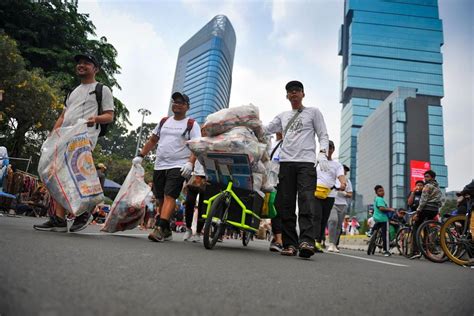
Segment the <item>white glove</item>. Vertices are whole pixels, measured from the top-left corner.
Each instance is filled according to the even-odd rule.
[[[193,164],[191,162],[187,162],[180,170],[181,172],[181,176],[185,178],[187,178],[191,176],[193,169]]]
[[[329,171],[329,165],[326,154],[322,152],[321,151],[318,155],[317,162],[319,164],[321,171],[325,172]]]
[[[132,163],[132,165],[141,165],[141,164],[143,160],[143,158],[139,156],[135,156],[137,157],[133,158]]]

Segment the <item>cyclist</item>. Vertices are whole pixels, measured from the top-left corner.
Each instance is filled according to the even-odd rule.
[[[413,230],[414,234],[412,234],[413,242],[413,255],[409,259],[416,259],[422,256],[418,250],[418,246],[415,241],[416,236],[418,227],[426,220],[430,220],[437,216],[440,208],[442,204],[442,193],[436,180],[436,174],[433,170],[429,170],[424,173],[425,181],[420,200],[414,217]]]
[[[384,199],[384,188],[380,185],[376,185],[374,188],[376,195],[374,202],[374,216],[375,224],[373,228],[373,232],[376,232],[379,227],[382,231],[383,246],[384,252],[384,256],[390,256],[391,254],[389,250],[389,221],[388,212],[394,212],[395,210],[389,207]]]
[[[417,180],[415,185],[415,189],[411,192],[410,192],[407,203],[409,208],[410,208],[411,212],[415,212],[417,209],[419,205],[419,201],[420,201],[424,184],[425,183],[421,180]]]

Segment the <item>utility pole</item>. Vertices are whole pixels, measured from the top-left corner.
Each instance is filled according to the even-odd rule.
[[[141,114],[142,114],[142,120],[139,133],[136,150],[135,155],[136,156],[138,155],[139,145],[140,147],[142,133],[144,120],[145,116],[147,116],[151,114],[151,113],[149,110],[142,108],[137,111]]]

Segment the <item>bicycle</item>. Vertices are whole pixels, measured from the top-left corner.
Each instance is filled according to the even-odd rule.
[[[472,233],[470,230],[470,226],[473,204],[470,194],[463,194],[462,197],[466,205],[466,214],[453,216],[447,219],[445,223],[441,226],[440,237],[440,241],[442,249],[448,258],[455,263],[463,266],[472,265],[472,259],[474,256],[474,242],[472,238]]]
[[[448,260],[448,258],[445,254],[441,247],[440,242],[440,231],[443,224],[436,220],[429,220],[422,223],[417,230],[416,235],[416,242],[421,253],[425,258],[433,262],[438,263],[442,263]]]

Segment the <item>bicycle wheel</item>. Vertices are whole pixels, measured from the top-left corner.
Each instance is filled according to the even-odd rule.
[[[399,254],[405,257],[409,257],[410,253],[409,245],[410,245],[409,241],[411,229],[410,227],[403,227],[397,232],[396,241],[396,245],[397,249],[399,252]]]
[[[368,255],[372,255],[374,254],[377,247],[377,240],[381,234],[381,230],[380,228],[373,232],[373,233],[369,241],[367,252]]]
[[[203,243],[206,249],[212,249],[218,241],[219,237],[223,231],[225,224],[225,219],[228,206],[228,198],[226,193],[222,193],[212,202],[210,210],[209,215],[206,219],[204,227],[203,238]]]
[[[416,241],[419,249],[423,256],[429,260],[436,263],[441,263],[447,261],[448,259],[441,247],[440,242],[440,235],[441,223],[433,220],[429,220],[422,223],[419,227],[417,231],[416,237]]]
[[[249,244],[251,237],[251,235],[252,233],[246,231],[242,231],[242,242],[243,246],[247,246]]]
[[[459,215],[451,217],[442,225],[440,233],[440,241],[442,249],[448,258],[453,262],[459,265],[469,265],[469,256],[474,246],[470,235],[468,232],[468,226],[466,223],[466,215]]]

